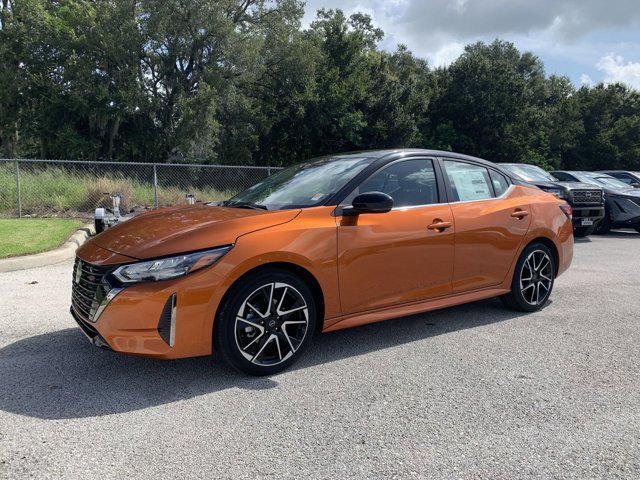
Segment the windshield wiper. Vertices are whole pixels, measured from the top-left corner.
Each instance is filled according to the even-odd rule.
[[[224,206],[232,208],[245,208],[257,210],[268,210],[267,206],[248,202],[236,202],[234,203],[225,203]]]

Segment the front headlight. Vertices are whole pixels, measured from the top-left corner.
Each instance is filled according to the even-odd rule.
[[[113,276],[123,283],[128,284],[142,282],[163,280],[177,278],[211,265],[230,250],[232,246],[226,246],[220,248],[158,259],[125,265],[118,268],[113,272]]]
[[[543,188],[543,190],[547,192],[552,194],[558,198],[562,199],[566,199],[564,190],[560,189],[550,188]]]

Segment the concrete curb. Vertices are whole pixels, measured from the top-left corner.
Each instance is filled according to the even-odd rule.
[[[0,260],[0,272],[6,272],[29,269],[59,263],[65,261],[74,257],[76,249],[86,242],[95,232],[93,224],[88,224],[83,227],[72,234],[64,244],[56,249],[49,251],[36,254],[17,257],[13,257]]]

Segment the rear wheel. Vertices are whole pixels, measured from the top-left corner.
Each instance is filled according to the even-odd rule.
[[[589,226],[587,227],[575,227],[574,230],[574,237],[585,237],[590,235],[594,233],[596,227],[594,226]]]
[[[316,326],[316,308],[313,296],[305,283],[298,277],[286,271],[277,269],[269,269],[252,276],[240,285],[233,287],[228,300],[216,322],[214,330],[215,349],[220,353],[223,360],[242,372],[253,375],[267,375],[276,373],[289,367],[300,355],[309,342]]]
[[[541,243],[534,243],[525,248],[516,265],[511,287],[511,292],[500,298],[509,307],[520,311],[531,312],[538,310],[544,306],[550,296],[553,286],[557,267],[553,256],[549,248]]]

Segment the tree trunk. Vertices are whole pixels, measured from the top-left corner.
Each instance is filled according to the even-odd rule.
[[[18,121],[16,121],[6,130],[0,129],[0,155],[4,158],[16,158],[17,154],[17,150],[19,139]]]
[[[109,131],[108,144],[108,148],[107,159],[112,161],[113,155],[114,140],[118,133],[119,127],[121,122],[120,117],[116,117],[111,123],[111,127]]]

